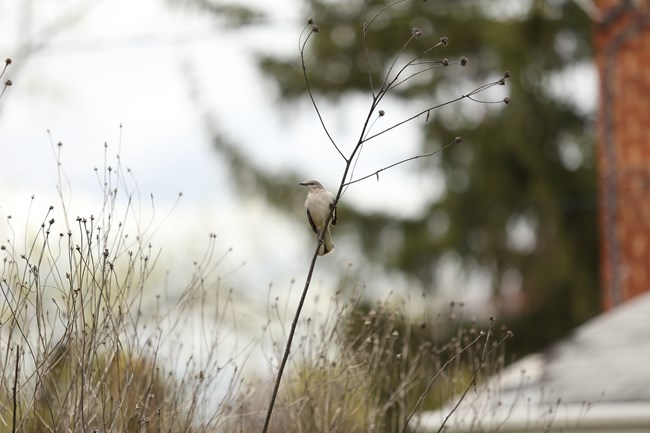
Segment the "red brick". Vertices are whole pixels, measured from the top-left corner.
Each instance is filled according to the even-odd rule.
[[[611,52],[612,42],[631,29],[634,23],[640,16],[650,14],[650,2],[637,2],[638,7],[627,11],[606,26],[596,25],[594,29],[595,62],[600,72],[600,108],[598,116],[597,141],[600,204],[599,217],[601,244],[601,275],[603,304],[607,309],[613,306],[612,290],[623,301],[650,289],[650,28],[642,28],[619,46],[616,52]],[[613,138],[615,161],[607,160],[605,128],[608,124],[614,125],[609,137]],[[619,6],[621,2],[614,0],[598,0],[596,5],[606,13],[611,8]],[[606,187],[611,176],[616,176],[616,186],[615,197],[608,196]],[[604,76],[608,64],[613,65],[613,76]],[[611,88],[612,100],[605,100],[607,85]],[[610,220],[610,206],[615,206],[615,220]],[[617,247],[617,259],[610,256],[613,246]],[[608,237],[608,233],[613,233],[614,239]]]

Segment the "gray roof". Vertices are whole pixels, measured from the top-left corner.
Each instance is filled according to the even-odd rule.
[[[488,429],[503,431],[532,431],[543,428],[550,422],[560,425],[560,430],[568,426],[577,431],[591,431],[589,425],[601,431],[650,431],[650,293],[637,297],[591,320],[579,327],[566,339],[554,345],[544,352],[528,356],[504,369],[500,374],[467,395],[448,423],[449,431],[481,431]],[[435,431],[451,408],[447,407],[442,410],[421,415],[419,431]],[[607,425],[613,425],[610,430],[602,428]],[[585,429],[577,428],[581,424]]]
[[[642,401],[650,402],[650,292],[631,300],[608,312],[597,317],[576,329],[572,336],[553,347],[544,354],[544,373],[540,379],[542,384],[557,391],[565,401],[576,402],[599,399],[609,402]]]

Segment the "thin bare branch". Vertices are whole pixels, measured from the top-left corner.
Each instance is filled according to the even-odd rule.
[[[392,90],[405,82],[410,80],[414,77],[421,74],[443,66],[445,67],[456,64],[461,64],[462,60],[453,61],[446,64],[445,65],[444,60],[439,60],[437,61],[425,61],[411,64],[413,65],[410,66],[414,66],[428,64],[433,64],[435,65],[423,69],[413,73],[405,78],[396,83],[390,86]]]
[[[406,42],[402,46],[395,56],[391,64],[386,73],[386,75],[382,83],[382,87],[380,91],[377,96],[378,101],[383,98],[383,95],[385,95],[391,87],[392,83],[397,79],[406,66],[402,67],[390,83],[389,81],[389,77],[399,59],[404,51],[411,41],[415,39],[415,36],[412,34]]]
[[[7,89],[9,87],[13,84],[11,80],[6,80],[1,91],[0,92],[0,98],[3,96]]]
[[[378,177],[380,173],[384,171],[413,160],[421,158],[429,157],[441,152],[451,146],[459,143],[463,140],[459,137],[456,137],[455,140],[429,153],[413,156],[402,160],[382,168],[372,173],[357,179],[348,182],[343,185],[347,187],[347,186],[364,180],[371,177]]]
[[[5,63],[3,68],[1,72],[0,73],[0,80],[4,75],[8,67],[12,62],[11,58],[7,58],[4,63]]]
[[[335,198],[334,205],[336,206],[343,193],[343,190],[350,171],[350,164],[354,159],[355,155],[359,152],[364,142],[366,141],[364,137],[366,136],[370,128],[369,126],[371,118],[378,104],[381,93],[374,97],[363,124],[359,138],[355,147],[347,160],[338,190]]]
[[[458,97],[436,105],[427,108],[379,132],[361,140],[362,144],[373,139],[383,134],[415,119],[424,114],[436,109],[449,105],[493,87],[502,84],[503,79],[502,79],[480,86],[466,94],[464,94]]]
[[[17,411],[17,400],[18,378],[19,372],[20,346],[16,344],[16,356],[14,380],[12,391],[13,406],[12,421],[12,433],[16,433]]]
[[[419,112],[418,113],[395,124],[381,131],[362,140],[362,143],[369,141],[396,128],[417,118],[422,115],[431,111],[445,106],[450,105],[463,99],[467,97],[465,94],[461,96],[456,98],[434,106],[432,106]]]
[[[359,148],[359,151],[357,152],[355,160],[350,173],[350,177],[351,179],[354,175],[354,172],[355,170],[361,154],[362,149],[363,151],[363,146],[362,144]],[[342,196],[346,192],[349,185],[350,184],[346,184],[344,189],[342,193]]]
[[[368,44],[367,37],[368,29],[370,24],[365,19],[367,15],[367,8],[369,0],[364,1],[364,22],[362,34],[363,39],[363,43],[364,53],[369,85],[372,97],[375,98],[375,94],[374,83],[372,76],[372,71],[370,65],[369,45]]]
[[[287,340],[283,356],[277,374],[274,386],[262,431],[262,433],[267,433],[272,415],[284,370],[288,361],[289,356],[291,352],[291,348],[295,333],[303,306],[309,289],[316,262],[326,231],[322,230],[319,236],[316,248],[312,257],[309,269],[301,297],[295,313]],[[332,207],[324,226],[327,227],[331,221],[335,207]]]
[[[451,363],[468,349],[476,344],[484,335],[479,333],[479,335],[473,340],[463,347],[444,363],[443,365],[429,381],[426,388],[419,397],[414,407],[408,416],[402,428],[401,433],[405,432],[408,426],[408,424],[417,411],[424,399],[428,394],[431,388],[435,381],[447,368]]]
[[[391,8],[397,5],[406,1],[407,0],[397,0],[387,5],[381,9],[379,11],[364,27],[364,29],[366,29],[380,16],[386,11]]]
[[[311,24],[307,25],[311,25],[311,29],[301,46],[299,47],[304,80],[305,80],[307,92],[318,117],[322,127],[328,138],[341,157],[347,162],[348,160],[342,152],[336,143],[325,124],[323,117],[316,102],[309,82],[304,55],[305,46],[312,35],[318,32],[318,26]]]
[[[346,157],[335,142],[326,126],[322,115],[316,102],[309,82],[304,55],[306,45],[311,36],[319,30],[311,19],[301,33],[299,40],[299,50],[307,92],[321,124],[331,143],[346,162],[338,189],[324,225],[328,226],[340,199],[349,186],[372,176],[378,176],[381,172],[415,159],[432,156],[461,141],[460,137],[433,152],[414,156],[397,162],[358,179],[352,180],[364,143],[433,110],[470,97],[494,85],[503,84],[503,79],[481,86],[467,94],[446,102],[428,108],[373,135],[369,135],[377,119],[371,120],[379,103],[389,90],[398,86],[417,75],[442,65],[449,66],[449,61],[419,61],[436,47],[448,45],[447,37],[441,38],[439,42],[421,53],[402,66],[394,77],[390,78],[400,58],[412,40],[421,37],[422,32],[416,28],[403,46],[399,49],[387,71],[379,91],[375,93],[370,66],[367,34],[369,26],[383,13],[390,8],[406,0],[398,0],[382,8],[363,28],[363,41],[372,101],[362,126],[359,138],[350,155]],[[267,433],[285,368],[291,352],[291,348],[306,296],[309,289],[318,256],[326,231],[322,230],[318,237],[318,242],[310,263],[300,301],[294,316],[275,380],[274,386],[261,433]],[[410,420],[435,380],[448,363],[452,361],[478,340],[480,336],[454,355],[431,380],[425,393],[421,396],[406,423]],[[411,66],[432,64],[436,64],[413,73],[404,79],[399,77]],[[311,29],[303,41],[303,34],[310,25]],[[455,63],[466,64],[467,60],[463,58]],[[364,17],[367,12],[368,0],[364,6]],[[379,111],[379,117],[383,116],[383,112]]]
[[[479,372],[487,358],[508,339],[513,335],[509,331],[486,355],[486,351],[491,333],[491,324],[490,324],[484,345],[482,354],[480,358],[479,363],[474,370],[470,383],[466,386],[464,391],[454,406],[446,416],[442,423],[437,431],[439,433],[445,428],[447,422],[460,405],[465,398],[470,389],[476,385]]]
[[[391,89],[395,87],[394,84],[399,78],[404,71],[409,67],[415,64],[416,61],[423,58],[427,54],[431,51],[440,46],[445,44],[441,43],[443,42],[438,42],[438,43],[430,47],[415,57],[404,65],[395,76],[384,90],[384,94],[388,92]],[[409,41],[415,38],[413,34]]]

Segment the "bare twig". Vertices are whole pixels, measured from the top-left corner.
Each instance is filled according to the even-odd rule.
[[[308,20],[310,21],[307,26],[312,26],[304,41],[299,45],[299,49],[303,73],[309,97],[316,112],[322,127],[328,138],[339,154],[347,163],[349,161],[342,152],[331,135],[324,121],[317,104],[316,104],[314,96],[309,83],[308,76],[306,72],[306,63],[304,57],[304,50],[307,43],[311,36],[319,31],[318,25],[313,24],[313,20]],[[307,27],[302,30],[304,31]]]
[[[448,46],[448,37],[442,37],[440,41],[436,44],[430,47],[412,59],[403,66],[393,78],[388,85],[385,86],[384,91],[380,98],[381,99],[388,91],[397,86],[393,84],[395,84],[403,72],[409,67],[414,65],[416,61],[422,58],[432,50],[441,46]],[[416,28],[412,30],[412,34],[408,41],[419,38],[421,34],[421,30]],[[406,80],[403,80],[398,83],[399,84],[403,83]],[[388,73],[385,80],[388,81]],[[405,45],[402,49],[406,47]]]
[[[374,82],[372,76],[372,71],[370,61],[369,47],[367,39],[368,28],[371,22],[366,22],[367,8],[369,0],[364,0],[364,22],[362,34],[365,60],[366,67],[368,76],[368,80],[371,93],[373,98],[377,95],[375,95]]]
[[[382,99],[385,94],[387,93],[391,86],[394,81],[397,80],[402,71],[410,64],[410,62],[405,66],[400,69],[400,70],[390,82],[388,81],[391,73],[397,62],[408,45],[416,38],[415,34],[411,34],[409,38],[402,46],[395,56],[390,66],[387,71],[384,79],[382,83],[382,87],[377,97],[377,102]]]
[[[467,60],[460,59],[456,61],[449,62],[448,60],[444,59],[442,60],[428,61],[424,61],[415,63],[411,63],[410,66],[418,66],[428,64],[433,65],[415,72],[401,80],[391,85],[391,90],[406,82],[410,80],[414,77],[421,74],[432,70],[442,66],[447,67],[451,65],[460,64],[462,65]]]
[[[0,80],[3,77],[8,67],[12,62],[11,58],[7,58],[4,63],[5,63],[3,68],[0,72]],[[13,84],[11,80],[6,80],[0,92],[0,98],[3,96],[8,87],[12,85]]]
[[[407,158],[382,168],[372,173],[345,183],[346,187],[350,185],[361,181],[371,177],[378,177],[381,172],[410,161],[421,158],[429,157],[441,152],[449,147],[462,141],[461,137],[456,137],[453,141],[429,153],[417,155],[412,157]]]
[[[509,73],[507,71],[503,77],[498,80],[479,86],[468,93],[447,101],[427,108],[403,120],[398,122],[387,128],[362,140],[361,143],[364,143],[373,139],[383,134],[413,120],[424,114],[436,109],[455,103],[466,98],[470,98],[474,95],[484,91],[494,86],[503,85],[505,78],[509,77]],[[507,102],[504,100],[498,102]]]
[[[407,0],[397,0],[380,9],[377,13],[364,27],[364,29],[366,29],[378,18],[385,12],[389,9],[397,5],[406,1]]]
[[[20,346],[16,344],[16,359],[15,368],[14,381],[12,391],[13,404],[12,423],[12,433],[16,433],[17,411],[17,394],[18,382],[19,368],[20,350]]]
[[[4,64],[5,62],[5,64],[1,72],[0,73],[0,80],[4,75],[8,67],[12,62],[12,59],[10,58],[6,58]]]
[[[460,405],[465,398],[470,389],[476,385],[479,372],[487,358],[508,339],[513,335],[509,331],[505,335],[486,355],[486,351],[491,333],[491,325],[490,323],[484,345],[482,354],[479,360],[479,364],[475,368],[470,382],[465,389],[454,406],[446,416],[442,423],[437,431],[437,433],[441,432],[450,418]],[[491,323],[493,320],[491,317]]]
[[[283,373],[289,358],[292,343],[300,316],[310,284],[314,269],[325,231],[324,229],[319,237],[319,241],[316,249],[313,255],[308,273],[303,290],[296,312],[294,316],[281,362],[279,367],[270,401],[262,431],[263,433],[267,432],[277,396]],[[330,217],[327,221],[328,225],[331,218],[331,212]]]
[[[6,80],[4,84],[2,89],[0,92],[0,98],[3,96],[7,88],[12,85],[12,81],[10,80]]]
[[[359,182],[373,176],[378,176],[380,172],[415,159],[432,156],[454,144],[460,143],[460,137],[440,148],[432,152],[407,158],[380,169],[369,175],[356,179],[351,179],[363,146],[368,141],[434,110],[472,96],[496,85],[502,85],[509,74],[498,80],[481,86],[468,93],[446,102],[431,106],[373,135],[369,135],[370,130],[376,120],[370,123],[379,103],[388,91],[402,84],[409,79],[440,64],[445,66],[450,63],[445,61],[420,71],[400,80],[400,76],[411,66],[431,63],[427,61],[419,61],[436,47],[448,45],[447,37],[442,37],[438,43],[428,48],[408,62],[391,78],[391,73],[411,40],[421,37],[421,30],[414,29],[405,44],[400,48],[387,71],[379,91],[375,93],[369,61],[368,45],[366,36],[369,27],[384,11],[406,0],[397,0],[384,7],[367,23],[363,24],[363,39],[371,93],[373,97],[356,144],[348,156],[344,154],[336,143],[326,125],[316,101],[309,80],[305,60],[305,47],[311,36],[319,31],[318,26],[310,19],[299,36],[299,49],[301,64],[307,92],[324,131],[337,152],[345,160],[345,165],[334,201],[323,226],[327,227],[332,219],[334,211],[342,195],[349,185]],[[318,244],[311,260],[301,298],[293,319],[281,362],[278,369],[262,432],[267,433],[284,371],[290,355],[295,332],[309,287],[320,248],[326,231],[322,230],[318,238]],[[463,58],[457,62],[464,66],[467,60]],[[303,35],[310,26],[307,36],[303,39]],[[455,357],[467,348],[463,348]],[[384,112],[379,111],[381,117]]]
[[[474,340],[473,340],[454,354],[451,358],[446,361],[443,365],[429,381],[425,390],[422,392],[412,410],[408,416],[402,428],[401,433],[405,432],[408,426],[408,424],[417,411],[424,399],[428,394],[432,386],[436,380],[446,369],[451,363],[468,349],[474,345],[482,338],[484,334],[480,333]]]

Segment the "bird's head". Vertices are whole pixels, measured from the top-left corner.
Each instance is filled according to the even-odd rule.
[[[320,182],[319,182],[315,180],[310,180],[305,182],[301,182],[300,185],[305,186],[308,190],[309,191],[315,191],[322,190],[324,189]]]

